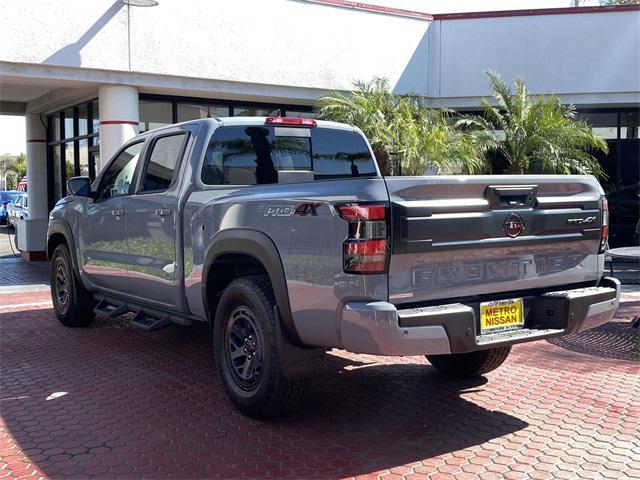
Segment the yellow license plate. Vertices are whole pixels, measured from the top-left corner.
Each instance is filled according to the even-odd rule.
[[[481,323],[481,334],[493,333],[522,328],[524,326],[523,305],[522,297],[517,299],[508,299],[489,302],[484,302],[480,304]]]

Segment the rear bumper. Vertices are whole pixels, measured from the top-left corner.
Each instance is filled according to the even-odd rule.
[[[384,355],[412,355],[461,353],[547,338],[588,330],[611,320],[619,304],[620,292],[620,281],[606,276],[599,287],[547,292],[541,295],[525,297],[525,327],[520,330],[479,336],[478,303],[463,304],[459,303],[400,310],[388,302],[351,302],[344,305],[340,325],[340,331],[343,348],[351,352]]]

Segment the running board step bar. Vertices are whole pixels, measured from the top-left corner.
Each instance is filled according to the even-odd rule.
[[[94,309],[96,314],[112,318],[127,313],[134,313],[135,315],[130,324],[145,331],[155,331],[168,326],[174,323],[180,325],[187,326],[192,325],[193,321],[191,317],[170,312],[155,308],[133,303],[119,299],[98,294],[94,296],[98,303]]]
[[[161,318],[150,317],[144,310],[139,310],[131,322],[132,325],[137,327],[145,331],[155,331],[168,326],[172,323],[168,315]]]
[[[115,317],[123,314],[129,311],[125,304],[118,305],[118,306],[108,302],[107,300],[103,298],[98,303],[94,309],[94,313],[105,316],[110,317]]]

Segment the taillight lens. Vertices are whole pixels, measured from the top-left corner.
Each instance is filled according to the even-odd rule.
[[[345,204],[336,206],[340,216],[348,222],[348,236],[343,245],[343,263],[345,273],[366,274],[386,273],[388,269],[389,252],[388,237],[388,206],[384,204]]]
[[[608,202],[605,196],[601,196],[602,221],[601,242],[600,244],[599,253],[603,253],[606,251],[608,239],[609,231],[609,217]]]

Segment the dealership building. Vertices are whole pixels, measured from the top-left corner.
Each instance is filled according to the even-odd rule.
[[[490,94],[484,70],[496,70],[510,83],[519,74],[534,94],[556,93],[566,104],[575,104],[580,114],[609,144],[609,154],[599,156],[609,178],[604,181],[610,202],[612,219],[611,242],[615,245],[631,244],[638,217],[638,189],[640,160],[640,6],[590,7],[431,15],[427,13],[341,0],[210,1],[206,0],[68,0],[62,2],[25,1],[0,3],[0,115],[25,115],[28,164],[29,220],[22,222],[20,240],[24,258],[42,258],[48,212],[66,192],[66,179],[79,174],[94,177],[123,143],[137,133],[171,123],[212,116],[267,115],[310,116],[316,99],[334,90],[349,91],[353,81],[385,77],[398,93],[413,92],[424,96],[431,106],[477,112],[481,98]]]

